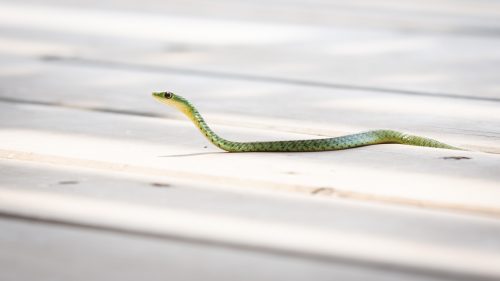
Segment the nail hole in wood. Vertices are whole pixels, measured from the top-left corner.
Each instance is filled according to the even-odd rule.
[[[471,159],[470,157],[458,156],[449,156],[445,157],[442,157],[442,159],[447,160],[462,160]]]
[[[150,184],[152,185],[150,186],[162,188],[171,187],[171,185],[167,183],[154,182]]]
[[[327,187],[320,187],[315,189],[310,193],[315,195],[317,194],[321,194],[330,195],[335,193],[335,189]]]
[[[80,182],[73,180],[68,180],[64,181],[59,181],[58,183],[62,185],[68,185],[77,184]]]

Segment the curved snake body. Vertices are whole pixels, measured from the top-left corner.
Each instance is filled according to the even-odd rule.
[[[338,150],[346,149],[377,144],[386,144],[391,143],[458,150],[462,149],[428,138],[407,134],[392,130],[375,130],[354,134],[330,138],[302,140],[271,141],[249,142],[237,142],[228,140],[221,137],[211,130],[195,107],[189,101],[178,95],[168,92],[156,92],[152,95],[162,103],[176,107],[188,117],[209,141],[221,149],[230,152],[308,152]]]

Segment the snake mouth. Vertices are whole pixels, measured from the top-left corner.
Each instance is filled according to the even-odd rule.
[[[154,92],[152,93],[153,97],[157,98],[161,98],[162,97],[164,92]]]

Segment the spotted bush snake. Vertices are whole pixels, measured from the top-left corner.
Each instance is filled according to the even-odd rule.
[[[162,103],[175,107],[187,116],[210,142],[221,149],[230,152],[307,152],[339,150],[378,144],[384,144],[391,143],[458,150],[462,149],[428,138],[407,134],[392,130],[375,130],[354,134],[330,138],[298,140],[270,141],[248,142],[238,142],[225,139],[221,137],[211,130],[197,109],[186,99],[176,94],[169,92],[154,92],[153,97]]]

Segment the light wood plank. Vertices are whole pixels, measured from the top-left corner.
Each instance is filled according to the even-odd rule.
[[[356,30],[349,28],[328,28],[303,25],[284,25],[212,20],[206,19],[178,18],[183,24],[175,24],[177,17],[165,17],[144,13],[109,12],[97,10],[82,10],[72,8],[44,7],[34,5],[4,4],[4,14],[0,19],[0,23],[9,26],[7,40],[20,40],[20,45],[29,46],[34,34],[43,41],[59,42],[71,50],[71,57],[102,63],[135,64],[137,68],[155,66],[183,71],[202,71],[208,75],[240,76],[250,79],[292,80],[299,84],[313,84],[319,87],[341,88],[345,91],[352,89],[373,89],[403,94],[450,96],[499,100],[497,74],[500,44],[495,38],[457,37],[447,37],[431,35],[404,34],[390,31]],[[64,53],[52,52],[41,54],[69,58]],[[95,28],[90,22],[107,28]],[[52,24],[54,19],[66,24]],[[211,38],[199,34],[203,30],[202,34],[211,34]],[[175,25],[175,30],[164,28]],[[12,52],[17,53],[19,48],[12,48]],[[31,39],[23,41],[23,35]],[[227,26],[235,26],[230,31]],[[123,43],[115,44],[116,39]]]
[[[149,239],[133,236],[86,229],[24,222],[1,218],[0,223],[0,261],[0,277],[4,280],[106,280],[136,280],[145,278],[149,280],[214,280],[330,280],[335,277],[344,280],[408,280],[412,281],[425,280],[444,280],[445,276],[421,275],[346,264],[338,264],[307,260],[295,257],[279,256],[260,252],[248,251],[175,241]]]
[[[5,63],[0,69],[0,98],[35,103],[40,102],[63,106],[72,106],[95,110],[114,111],[130,114],[160,115],[187,120],[177,112],[157,103],[149,96],[152,90],[168,89],[173,90],[190,99],[206,117],[210,124],[221,124],[242,127],[331,136],[353,133],[366,130],[384,128],[399,130],[432,137],[474,150],[480,150],[500,153],[500,122],[497,102],[455,100],[451,102],[445,98],[399,96],[388,94],[375,94],[363,91],[347,92],[339,90],[315,89],[303,86],[279,85],[271,83],[239,81],[188,75],[160,74],[131,70],[114,70],[92,67],[56,65],[17,59],[4,59]],[[274,131],[267,134],[272,137]]]
[[[2,156],[33,161],[54,163],[80,167],[91,167],[107,170],[119,170],[139,174],[162,174],[174,177],[191,178],[207,182],[311,193],[325,192],[329,195],[345,197],[361,200],[370,200],[492,215],[497,216],[500,196],[498,186],[499,156],[475,152],[462,152],[395,145],[382,145],[352,150],[315,153],[265,153],[230,154],[221,152],[208,144],[188,122],[91,112],[42,106],[26,105],[11,106],[3,104],[0,117]],[[284,139],[309,137],[304,135],[284,133],[271,134],[262,130],[244,130],[226,126],[214,126],[217,131],[231,139]],[[459,155],[472,159],[447,161],[445,157]]]
[[[330,231],[350,233],[363,235],[367,233],[417,243],[475,250],[485,252],[495,252],[500,249],[500,240],[496,239],[500,231],[500,221],[493,219],[488,219],[465,215],[423,210],[416,208],[401,207],[315,196],[307,196],[232,186],[213,185],[207,182],[163,176],[137,175],[128,173],[103,171],[98,169],[68,167],[63,165],[36,163],[3,158],[0,162],[1,176],[1,190],[8,190],[55,194],[147,206],[158,208],[164,208],[217,216],[230,216],[238,219],[260,221],[272,224],[284,224],[307,229],[319,229],[326,232]]]
[[[196,0],[180,1],[170,1],[148,0],[146,6],[134,1],[106,1],[90,0],[86,1],[76,0],[21,0],[26,3],[61,5],[73,7],[88,8],[97,8],[107,10],[122,10],[173,14],[207,18],[207,17],[276,23],[276,22],[355,27],[356,28],[366,28],[389,29],[410,32],[425,32],[477,36],[495,36],[499,26],[498,15],[499,5],[496,1],[480,0],[471,0],[449,1],[443,0],[433,1],[433,5],[426,5],[422,3],[406,0],[357,0],[348,2],[335,0],[291,1],[274,0],[270,1],[239,1],[217,0],[208,3]]]
[[[26,192],[14,190],[0,190],[0,211],[22,217],[33,217],[44,220],[81,225],[158,237],[172,237],[189,241],[197,241],[254,248],[266,249],[270,252],[287,253],[294,255],[302,255],[334,261],[338,259],[355,260],[362,264],[372,263],[376,266],[387,266],[413,272],[428,271],[436,275],[461,276],[471,276],[488,279],[500,277],[500,272],[495,265],[500,261],[500,256],[494,253],[480,252],[469,249],[465,251],[456,247],[448,248],[435,244],[431,246],[410,243],[392,238],[378,237],[372,234],[356,235],[352,233],[342,233],[331,230],[326,233],[312,228],[300,228],[280,223],[269,224],[262,221],[245,220],[241,218],[236,219],[229,215],[218,216],[171,209],[120,203],[117,202],[36,192]]]

